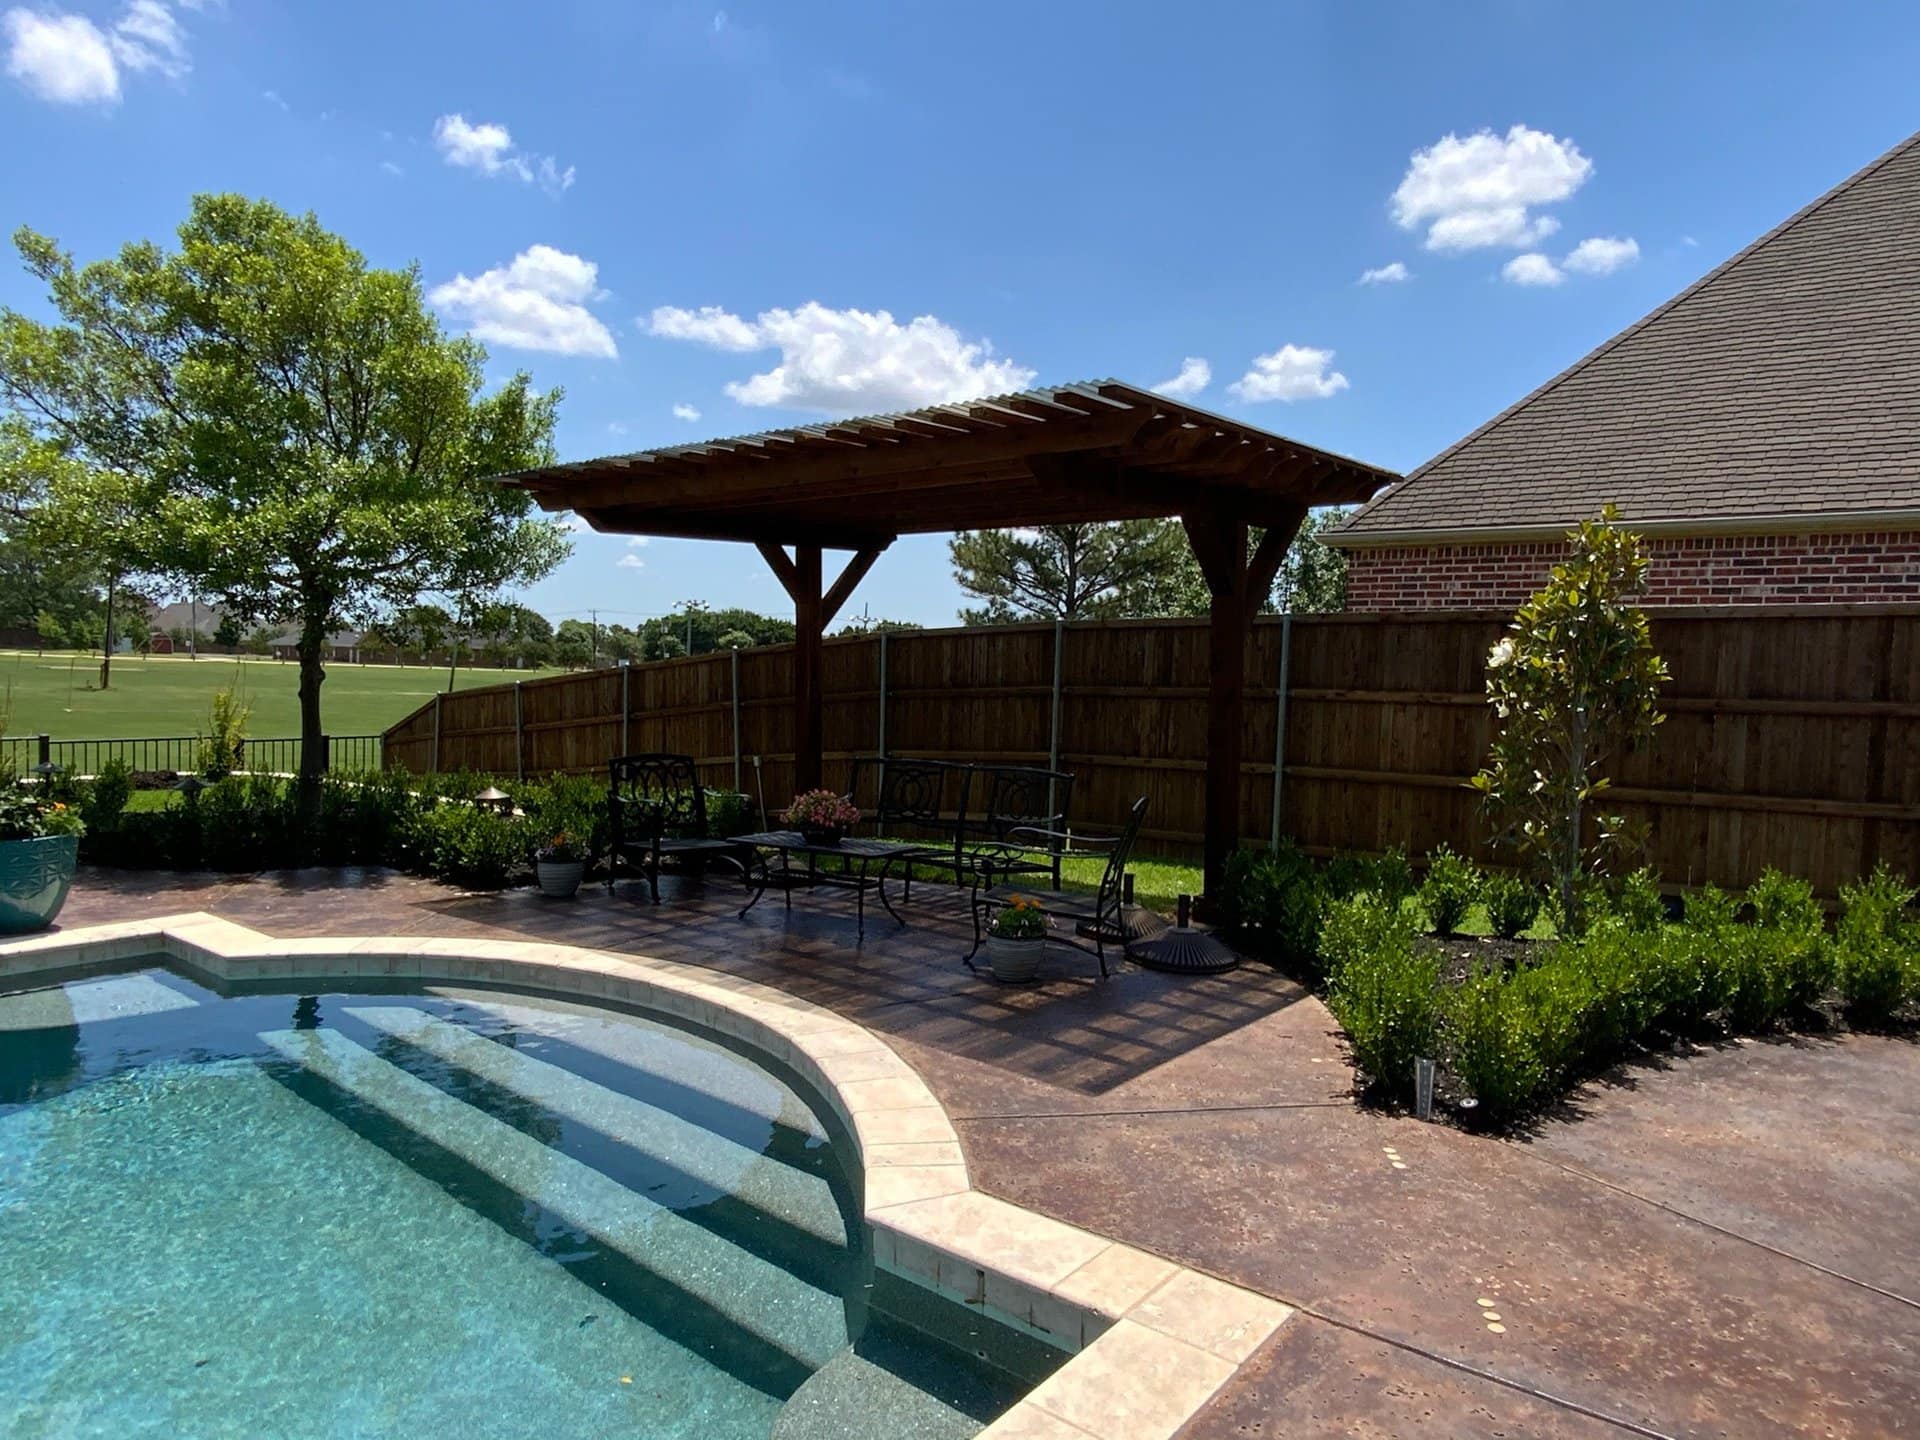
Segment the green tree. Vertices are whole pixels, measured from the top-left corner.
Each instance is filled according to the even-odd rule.
[[[46,286],[58,324],[0,311],[0,395],[70,458],[133,489],[143,515],[134,532],[141,569],[181,580],[245,619],[290,622],[299,640],[303,813],[318,811],[323,661],[327,633],[436,591],[472,596],[541,577],[567,553],[559,525],[531,518],[530,496],[480,479],[549,460],[558,392],[537,394],[524,374],[483,395],[484,349],[473,341],[446,337],[424,302],[417,270],[378,270],[315,219],[237,196],[197,196],[172,251],[150,242],[127,244],[116,257],[80,267],[51,239],[24,228],[14,237],[30,273]]]
[[[1269,595],[1262,597],[1258,607],[1262,612],[1327,613],[1345,608],[1347,569],[1344,553],[1325,544],[1321,536],[1350,512],[1339,508],[1307,513],[1282,562]],[[1150,585],[1141,599],[1142,614],[1203,615],[1210,609],[1210,594],[1189,545],[1178,552],[1174,563]],[[1250,551],[1258,546],[1265,532],[1257,528],[1249,533]]]
[[[1563,922],[1577,925],[1581,887],[1631,845],[1622,817],[1592,810],[1609,785],[1604,769],[1617,754],[1649,736],[1662,719],[1656,700],[1668,671],[1651,644],[1647,617],[1633,602],[1643,588],[1649,561],[1639,537],[1620,529],[1612,506],[1568,536],[1569,557],[1554,567],[1546,584],[1518,609],[1509,630],[1488,655],[1487,692],[1499,726],[1486,767],[1474,779],[1501,838],[1537,869],[1557,900]]]
[[[986,603],[959,612],[965,624],[995,624],[1031,619],[1084,619],[1152,613],[1152,597],[1160,592],[1187,552],[1186,540],[1177,522],[1159,520],[1057,525],[1027,529],[961,531],[948,542],[954,574],[962,589]]]

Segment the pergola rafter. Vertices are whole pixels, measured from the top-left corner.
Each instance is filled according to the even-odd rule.
[[[901,534],[1179,516],[1211,592],[1206,871],[1210,894],[1236,841],[1245,651],[1251,620],[1309,507],[1363,501],[1399,476],[1109,379],[545,467],[500,478],[527,490],[548,510],[575,510],[597,531],[754,542],[795,603],[795,776],[801,789],[820,783],[822,746],[820,648],[824,630],[883,551]],[[825,585],[823,550],[854,552],[836,579]],[[1264,529],[1261,545],[1248,555],[1249,527]]]

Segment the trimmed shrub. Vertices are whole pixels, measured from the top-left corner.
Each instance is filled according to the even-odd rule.
[[[443,803],[421,814],[415,832],[416,851],[433,874],[476,890],[505,888],[515,871],[526,864],[535,841],[525,819],[461,803]]]
[[[118,825],[133,794],[132,773],[126,761],[116,756],[103,765],[81,798],[80,805],[88,831],[104,830]]]
[[[1480,893],[1480,876],[1476,867],[1443,844],[1429,854],[1426,877],[1420,888],[1419,895],[1431,928],[1441,935],[1454,935],[1472,907]]]
[[[1542,898],[1538,890],[1521,876],[1509,872],[1483,876],[1481,891],[1489,923],[1495,935],[1505,939],[1513,939],[1532,926],[1539,914]]]
[[[1657,875],[1650,868],[1641,867],[1623,877],[1609,897],[1608,910],[1630,930],[1641,932],[1654,932],[1665,922],[1666,910]]]
[[[1322,950],[1329,972],[1328,1006],[1348,1034],[1357,1066],[1368,1076],[1368,1088],[1376,1094],[1405,1095],[1412,1091],[1415,1058],[1434,1055],[1439,1005],[1439,966],[1436,957],[1419,949],[1414,928],[1404,909],[1365,892],[1330,906],[1322,929]]]
[[[1549,1078],[1542,1058],[1538,1019],[1527,996],[1496,973],[1472,978],[1452,991],[1444,1006],[1448,1066],[1474,1096],[1487,1120],[1499,1122],[1530,1109],[1542,1095]]]
[[[1326,900],[1317,871],[1305,853],[1289,842],[1274,851],[1240,850],[1230,859],[1225,880],[1225,912],[1230,924],[1246,933],[1271,959],[1315,971],[1320,962],[1320,942]]]
[[[1831,953],[1825,940],[1823,915],[1808,884],[1768,869],[1746,894],[1745,907],[1752,914],[1749,923],[1726,925],[1717,933],[1721,970],[1718,989],[1730,1026],[1737,1031],[1758,1031],[1774,1026],[1793,1009],[1810,1007],[1826,992],[1832,978]]]
[[[1834,937],[1834,954],[1838,989],[1851,1017],[1861,1024],[1883,1025],[1920,992],[1920,925],[1905,917],[1918,892],[1882,863],[1868,879],[1840,889],[1841,910]]]
[[[1415,894],[1417,886],[1413,868],[1405,850],[1395,846],[1374,859],[1371,866],[1371,876],[1368,887],[1390,904],[1397,906]]]

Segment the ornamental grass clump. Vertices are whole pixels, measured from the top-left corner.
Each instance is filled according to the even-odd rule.
[[[1329,906],[1322,929],[1321,948],[1329,983],[1327,1004],[1347,1033],[1357,1067],[1366,1075],[1368,1091],[1379,1096],[1405,1097],[1413,1091],[1415,1059],[1434,1055],[1440,988],[1439,962],[1432,952],[1420,947],[1413,923],[1402,906],[1364,892]]]
[[[1597,809],[1609,785],[1605,767],[1622,752],[1648,737],[1663,719],[1655,703],[1667,669],[1652,647],[1646,615],[1632,603],[1643,588],[1650,561],[1638,537],[1619,529],[1611,506],[1568,536],[1569,558],[1554,568],[1546,585],[1523,604],[1488,658],[1487,694],[1499,724],[1486,766],[1474,778],[1500,839],[1532,867],[1553,896],[1564,928],[1578,928],[1581,888],[1588,879],[1603,875],[1634,847],[1625,818]]]

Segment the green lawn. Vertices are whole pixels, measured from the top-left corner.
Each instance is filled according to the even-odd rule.
[[[115,657],[110,690],[97,689],[99,655],[0,651],[0,714],[9,737],[48,733],[57,739],[190,736],[204,731],[214,691],[237,683],[254,706],[248,733],[259,738],[298,735],[297,667],[294,663],[248,657]],[[322,692],[322,718],[328,733],[339,735],[378,733],[419,706],[446,684],[445,668],[329,664]],[[546,672],[460,669],[455,688],[482,686]]]

